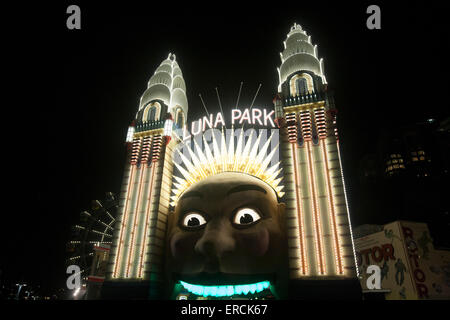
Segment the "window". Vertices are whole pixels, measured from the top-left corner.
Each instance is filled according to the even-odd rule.
[[[178,110],[177,114],[176,123],[176,124],[178,128],[182,128],[183,126],[184,118],[183,114],[181,110]]]
[[[308,88],[307,84],[307,80],[304,78],[298,78],[295,83],[296,85],[296,92],[298,95],[302,95],[307,93],[308,92],[307,88]]]
[[[155,121],[156,111],[156,106],[155,108],[154,106],[150,108],[150,110],[147,120],[150,121]]]

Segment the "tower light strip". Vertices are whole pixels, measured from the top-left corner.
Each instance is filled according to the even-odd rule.
[[[311,206],[313,214],[314,234],[315,243],[316,247],[316,252],[317,262],[319,269],[319,273],[323,275],[325,273],[324,256],[322,244],[322,238],[320,218],[320,211],[316,197],[314,168],[313,163],[310,145],[312,137],[311,135],[312,125],[311,115],[310,111],[301,112],[302,129],[306,146],[307,156],[307,162],[309,181],[310,190],[311,196]]]
[[[322,157],[324,161],[324,174],[326,179],[328,204],[329,210],[330,220],[332,224],[332,233],[334,252],[335,260],[335,264],[337,268],[339,274],[343,274],[342,257],[341,249],[337,227],[335,210],[330,180],[327,153],[325,140],[327,136],[325,121],[324,110],[325,109],[322,108],[314,110],[316,117],[316,124],[318,129],[319,135],[319,148],[321,148],[322,153]]]
[[[316,194],[315,181],[315,176],[311,146],[310,147],[311,142],[310,140],[306,141],[308,161],[308,169],[311,192],[312,198],[312,204],[314,217],[315,233],[317,248],[319,271],[322,276],[325,272],[325,266],[323,249],[322,244],[322,237],[320,215],[320,209],[318,205]]]
[[[337,138],[336,142],[338,153],[339,162],[344,193],[345,201],[347,212],[350,233],[352,245],[353,254],[354,258],[356,273],[358,278],[360,274],[356,258],[356,252],[355,248],[353,235],[350,217],[350,215],[348,203],[346,190],[345,183],[342,166],[340,152],[339,141]],[[337,129],[335,131],[337,134]]]
[[[131,195],[133,188],[134,179],[136,166],[137,166],[137,158],[139,154],[140,148],[140,139],[133,139],[133,145],[131,161],[131,170],[126,193],[125,204],[123,213],[123,217],[120,228],[120,233],[118,245],[117,254],[115,258],[115,262],[113,276],[114,278],[118,277],[118,273],[120,273],[120,267],[122,259],[121,254],[122,248],[124,244],[123,239],[124,232],[127,224],[128,212],[128,205],[130,201]]]
[[[152,159],[151,168],[150,191],[147,202],[146,215],[145,225],[145,229],[143,241],[143,245],[141,249],[141,253],[139,259],[139,270],[138,277],[141,278],[143,277],[142,273],[144,268],[145,258],[149,249],[147,246],[148,241],[147,234],[148,229],[149,231],[150,225],[149,220],[149,216],[153,208],[151,201],[153,196],[153,185],[155,177],[154,177],[157,166],[157,162],[159,159],[160,152],[162,145],[162,137],[159,135],[154,137],[154,142],[152,146]]]
[[[151,162],[150,166],[151,174],[150,178],[149,193],[147,201],[145,219],[144,228],[144,232],[142,242],[141,240],[142,245],[139,257],[138,258],[138,263],[139,267],[138,276],[140,278],[142,278],[142,274],[144,265],[144,253],[147,243],[147,232],[149,228],[149,214],[152,208],[151,204],[152,198],[153,193],[152,193],[154,177],[155,168],[156,166],[156,162]]]
[[[301,194],[299,190],[299,180],[297,158],[297,142],[298,138],[297,127],[297,118],[296,113],[290,113],[286,115],[288,135],[288,139],[291,145],[291,149],[293,162],[294,176],[294,185],[295,189],[297,220],[298,224],[299,236],[299,243],[298,254],[300,259],[301,267],[301,273],[305,276],[307,269],[305,247],[304,229],[303,210],[302,205]]]
[[[306,145],[307,153],[307,160],[306,158],[308,177],[309,186],[311,197],[311,210],[313,214],[314,236],[314,241],[316,257],[316,264],[322,267],[321,250],[321,246],[319,233],[319,229],[317,224],[315,203],[314,190],[312,186],[312,180],[311,173],[309,143],[311,140],[311,125],[310,112],[306,110],[307,111],[301,111],[300,114],[301,128],[304,141],[304,145]],[[322,271],[322,269],[319,270]]]
[[[299,240],[299,252],[301,263],[301,271],[303,275],[306,275],[307,271],[306,257],[305,246],[305,240],[304,223],[302,203],[301,196],[301,192],[299,189],[299,179],[297,157],[297,148],[298,148],[296,143],[291,143],[291,147],[293,158],[293,163],[296,195],[295,193],[296,200],[297,216],[298,223],[300,235]]]
[[[139,215],[139,211],[142,203],[141,196],[142,188],[144,184],[143,177],[145,177],[145,173],[147,169],[147,164],[149,153],[149,138],[145,136],[143,143],[143,150],[141,160],[141,167],[138,185],[138,192],[136,200],[136,204],[134,212],[134,216],[132,228],[130,246],[129,246],[127,263],[126,274],[126,278],[130,277],[130,271],[132,263],[132,259],[135,247],[135,243],[137,227],[137,220]]]

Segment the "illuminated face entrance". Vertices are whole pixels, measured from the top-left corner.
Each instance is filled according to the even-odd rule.
[[[200,295],[207,295],[227,296],[235,294],[247,294],[246,290],[258,292],[268,287],[269,282],[274,286],[281,271],[287,272],[283,265],[286,259],[286,246],[283,229],[284,204],[278,203],[275,191],[267,184],[261,180],[248,174],[233,172],[223,172],[209,177],[189,187],[180,197],[170,222],[168,234],[168,269],[173,281],[180,281],[189,290]],[[222,290],[223,295],[218,292],[203,292],[208,289],[213,290]],[[225,288],[215,288],[211,286],[228,286]]]

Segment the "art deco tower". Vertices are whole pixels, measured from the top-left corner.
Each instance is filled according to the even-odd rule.
[[[302,296],[308,291],[309,297],[318,287],[329,288],[343,284],[356,285],[356,274],[353,242],[341,163],[338,136],[336,126],[336,114],[332,99],[327,90],[327,83],[324,72],[323,60],[318,58],[317,45],[312,45],[311,38],[298,24],[293,24],[284,43],[284,50],[281,54],[281,65],[278,70],[279,78],[278,95],[274,100],[277,125],[281,128],[280,139],[286,196],[286,218],[289,254],[291,296]],[[317,280],[325,280],[328,285],[317,287]]]
[[[173,169],[172,153],[176,142],[171,139],[173,129],[185,127],[188,109],[185,83],[181,71],[174,54],[169,54],[168,58],[162,62],[148,82],[147,88],[141,97],[138,111],[135,119],[129,129],[127,138],[128,154],[120,197],[118,223],[119,227],[115,229],[110,258],[102,295],[103,298],[135,298],[157,297],[162,276],[163,253]]]

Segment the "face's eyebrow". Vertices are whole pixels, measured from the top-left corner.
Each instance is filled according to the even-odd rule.
[[[203,198],[203,194],[197,191],[190,191],[185,193],[181,196],[180,200],[183,199],[189,198],[192,197],[198,197]]]
[[[256,191],[262,192],[266,194],[267,194],[267,191],[261,187],[256,185],[241,185],[230,189],[227,193],[227,195],[231,195],[229,194],[233,193],[247,191],[253,190]]]

